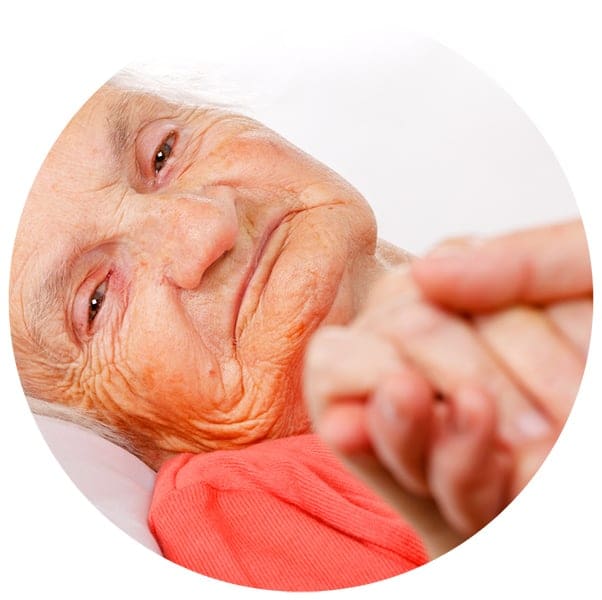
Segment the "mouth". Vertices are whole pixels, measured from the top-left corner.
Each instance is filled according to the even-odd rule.
[[[280,253],[279,251],[273,252],[269,252],[269,265],[264,269],[262,263],[270,242],[275,236],[280,227],[286,222],[290,221],[296,212],[283,215],[268,225],[259,240],[252,258],[246,269],[245,273],[238,290],[234,307],[234,327],[233,338],[236,342],[241,323],[241,310],[251,288],[259,295],[269,279],[269,275]],[[254,282],[259,271],[262,271],[262,281]]]

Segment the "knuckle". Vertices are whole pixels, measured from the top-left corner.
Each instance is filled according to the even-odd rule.
[[[348,342],[349,333],[344,328],[340,327],[328,326],[320,329],[315,333],[309,341],[305,354],[305,368],[313,372],[323,370],[333,359],[337,354]]]
[[[412,298],[418,296],[418,289],[411,275],[410,265],[407,264],[402,267],[389,272],[382,276],[374,285],[369,296],[368,305],[378,305],[403,298]]]
[[[397,335],[401,340],[409,340],[420,339],[432,336],[445,327],[451,322],[452,318],[443,311],[425,302],[416,302],[408,304],[396,311],[395,318],[390,322],[389,330]]]

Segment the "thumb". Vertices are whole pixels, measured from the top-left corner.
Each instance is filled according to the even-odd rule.
[[[424,258],[416,260],[412,266],[412,275],[426,298],[453,309],[475,312],[492,310],[518,303],[545,303],[592,295],[592,276],[586,237],[581,221],[575,221],[522,231],[489,239],[481,243],[457,243],[440,247]]]

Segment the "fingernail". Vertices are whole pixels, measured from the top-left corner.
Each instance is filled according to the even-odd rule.
[[[399,420],[400,416],[398,412],[397,407],[395,404],[387,394],[383,393],[382,389],[377,389],[372,398],[372,402],[379,413],[385,422],[393,424]]]
[[[486,399],[481,392],[468,388],[457,391],[456,405],[452,406],[451,415],[451,422],[457,433],[463,434],[473,432],[479,421],[479,414],[482,414],[482,406]]]
[[[443,258],[460,256],[483,244],[483,239],[476,236],[468,236],[470,237],[461,238],[444,242],[431,249],[427,254],[428,257],[435,258]]]
[[[325,443],[337,451],[346,453],[350,453],[369,446],[369,438],[366,431],[364,414],[365,410],[362,404],[357,405],[337,406],[332,406],[322,415],[320,420],[316,427],[318,435],[322,438]]]
[[[543,438],[549,435],[551,431],[550,425],[547,419],[537,411],[532,410],[521,414],[516,421],[516,425],[521,435],[530,440]]]
[[[472,432],[475,427],[475,421],[474,416],[470,410],[466,410],[457,411],[459,410],[452,411],[452,419],[454,427],[457,433],[463,434]]]

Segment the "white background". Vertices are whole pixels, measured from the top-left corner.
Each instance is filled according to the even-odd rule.
[[[576,216],[577,210],[569,185],[549,145],[517,104],[497,84],[470,63],[436,42],[401,32],[360,44],[355,39],[337,48],[305,50],[302,58],[298,52],[280,52],[277,57],[253,57],[228,69],[228,78],[254,93],[245,99],[256,117],[344,176],[363,193],[375,210],[380,236],[418,254],[446,236],[492,233]]]
[[[95,3],[91,9],[59,2],[40,5],[24,2],[3,12],[1,37],[4,57],[2,184],[2,345],[5,389],[2,436],[3,475],[2,596],[22,598],[44,594],[51,597],[79,598],[191,596],[235,591],[247,597],[266,595],[201,578],[152,555],[111,525],[76,491],[49,454],[24,407],[10,348],[6,302],[10,252],[21,207],[36,171],[61,128],[98,85],[126,63],[137,58],[199,55],[205,61],[249,66],[238,73],[241,83],[262,84],[265,93],[253,100],[257,115],[352,181],[375,205],[384,236],[417,253],[445,235],[488,232],[575,215],[569,183],[588,230],[594,270],[598,279],[597,203],[601,200],[602,91],[599,84],[602,51],[594,2],[480,2],[314,3],[192,2]],[[591,590],[584,597],[600,596],[598,577],[601,495],[597,488],[600,450],[598,383],[595,366],[599,358],[597,320],[588,367],[575,409],[552,455],[519,500],[486,530],[450,554],[408,575],[374,585],[375,590],[426,599],[442,593],[455,598],[569,596],[576,589]],[[392,129],[376,131],[373,124],[389,121]],[[457,55],[421,38],[422,34],[453,50]],[[360,589],[338,593],[360,598]]]

